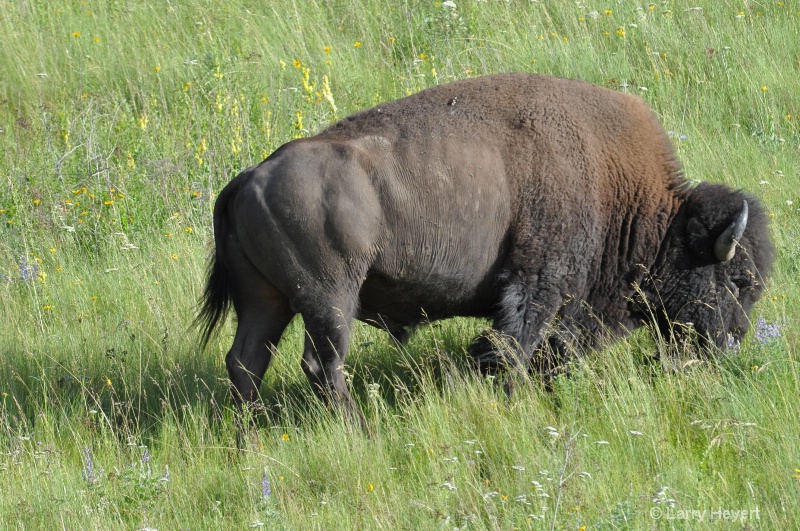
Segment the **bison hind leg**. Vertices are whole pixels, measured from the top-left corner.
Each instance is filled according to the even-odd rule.
[[[306,329],[306,338],[302,361],[302,367],[315,393],[326,405],[338,407],[345,417],[361,426],[364,430],[368,431],[364,416],[348,390],[344,374],[344,363],[349,344],[350,328],[352,324],[356,302],[344,302],[323,304],[301,311]]]
[[[237,326],[233,344],[226,357],[226,365],[231,383],[234,402],[240,408],[246,404],[252,405],[256,402],[260,385],[282,335],[294,315],[289,308],[286,298],[270,285],[265,284],[259,289],[252,289],[248,292],[242,291],[234,295],[234,304],[237,315]]]
[[[393,341],[398,348],[403,346],[407,344],[410,338],[416,330],[416,326],[399,326],[395,328],[389,329],[387,331]]]

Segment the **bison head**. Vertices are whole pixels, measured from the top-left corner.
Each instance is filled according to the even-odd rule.
[[[647,293],[651,308],[656,308],[655,321],[664,337],[681,340],[692,330],[696,333],[701,347],[723,349],[742,340],[749,327],[751,310],[765,288],[764,280],[771,268],[774,250],[768,235],[768,218],[756,197],[720,185],[704,183],[688,191],[686,199],[671,224]]]

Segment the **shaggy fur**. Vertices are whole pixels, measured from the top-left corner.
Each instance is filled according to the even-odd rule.
[[[507,74],[470,79],[440,86],[355,114],[314,137],[286,143],[262,163],[242,172],[219,194],[214,217],[216,247],[200,317],[207,339],[232,301],[238,318],[237,333],[226,361],[237,400],[252,401],[285,326],[297,312],[303,315],[307,334],[302,366],[319,396],[360,418],[345,385],[342,369],[353,317],[386,329],[398,338],[421,321],[461,315],[491,317],[494,340],[479,337],[471,347],[478,367],[487,372],[503,366],[549,368],[556,362],[530,361],[546,344],[562,355],[571,342],[591,347],[651,321],[672,339],[675,322],[691,322],[702,342],[723,347],[731,336],[740,340],[748,328],[748,312],[763,290],[774,252],[768,236],[768,220],[756,197],[718,185],[688,186],[669,140],[652,112],[636,97],[577,81],[529,74]],[[733,259],[722,263],[714,258],[714,242],[739,214],[744,199],[749,204],[750,218]],[[498,337],[513,348],[497,348]]]

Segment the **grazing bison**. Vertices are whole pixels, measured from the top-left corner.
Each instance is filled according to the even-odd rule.
[[[636,97],[573,80],[526,74],[505,74],[470,79],[436,87],[350,116],[314,137],[292,141],[232,180],[218,196],[214,216],[216,247],[199,317],[207,340],[232,303],[238,318],[236,335],[226,361],[237,404],[253,401],[282,333],[295,314],[302,314],[307,332],[301,365],[318,396],[360,419],[342,373],[353,318],[384,328],[399,339],[420,322],[455,316],[491,317],[493,334],[477,338],[470,348],[478,367],[486,373],[504,367],[547,369],[575,343],[588,348],[650,322],[667,338],[675,340],[692,327],[701,346],[723,347],[747,333],[749,312],[761,294],[773,254],[766,215],[756,197],[718,184],[688,185],[669,139],[651,111]],[[546,364],[533,357],[549,351]]]

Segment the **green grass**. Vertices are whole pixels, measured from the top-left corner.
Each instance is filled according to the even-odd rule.
[[[354,0],[342,1],[0,2],[0,456],[0,526],[10,529],[236,529],[258,524],[270,529],[489,529],[800,528],[800,385],[798,361],[800,182],[800,8],[794,1],[709,2],[457,2],[455,10],[438,2]],[[641,332],[583,360],[550,393],[533,380],[508,401],[495,381],[480,381],[466,369],[466,345],[487,323],[476,320],[452,320],[425,327],[401,350],[376,330],[356,324],[347,367],[355,394],[374,430],[370,438],[320,407],[299,369],[303,325],[296,321],[287,332],[261,391],[267,410],[247,451],[238,451],[223,359],[232,337],[233,322],[202,352],[191,327],[210,249],[213,198],[230,178],[293,138],[307,136],[355,110],[456,79],[504,71],[534,71],[576,78],[638,94],[649,102],[673,136],[689,178],[727,183],[758,193],[773,216],[773,237],[780,254],[766,295],[753,314],[783,325],[780,336],[764,344],[750,336],[739,354],[708,363],[669,359],[663,367],[647,362],[657,347]],[[261,491],[266,476],[272,493]]]

